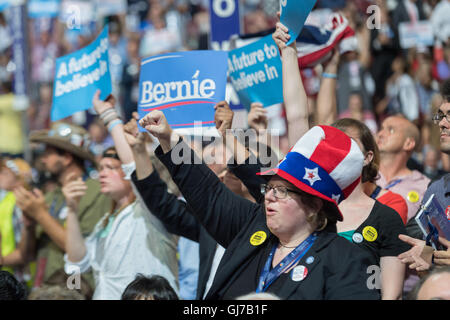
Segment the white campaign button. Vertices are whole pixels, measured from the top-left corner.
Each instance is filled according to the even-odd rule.
[[[293,281],[301,281],[306,278],[307,274],[308,274],[308,270],[305,266],[301,265],[300,266],[296,266],[292,271],[292,275],[291,277]]]
[[[358,233],[354,233],[352,237],[353,242],[357,243],[361,243],[363,241],[363,237],[362,234]]]

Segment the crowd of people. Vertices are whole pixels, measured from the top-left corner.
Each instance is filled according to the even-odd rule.
[[[198,143],[195,137],[180,134],[169,126],[162,110],[152,111],[140,119],[137,113],[140,59],[156,54],[175,51],[208,49],[208,1],[129,1],[128,8],[132,13],[103,17],[109,25],[109,48],[113,93],[105,101],[99,99],[100,90],[92,97],[93,108],[57,122],[50,122],[55,58],[81,48],[95,38],[100,22],[69,31],[59,19],[30,19],[31,88],[27,112],[15,111],[12,84],[11,43],[8,39],[7,17],[0,14],[0,79],[0,299],[149,299],[153,300],[196,299],[337,299],[450,299],[450,239],[438,238],[441,248],[433,248],[414,219],[433,194],[450,220],[450,20],[450,0],[400,0],[318,1],[307,23],[317,23],[337,10],[346,18],[358,41],[358,49],[343,53],[335,48],[331,55],[313,67],[300,65],[296,40],[289,44],[289,31],[277,18],[278,0],[240,0],[244,35],[270,31],[282,58],[283,101],[275,118],[284,129],[281,136],[271,137],[269,111],[256,100],[245,116],[244,130],[256,133],[248,139],[239,139],[234,128],[242,110],[233,110],[226,100],[215,104],[215,124],[219,137]],[[430,21],[434,35],[434,45],[408,48],[401,44],[400,23]],[[368,28],[370,5],[377,5],[380,28]],[[272,165],[264,162],[262,155],[270,155]]]

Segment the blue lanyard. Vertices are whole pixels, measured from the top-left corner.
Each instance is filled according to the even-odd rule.
[[[273,257],[277,247],[277,244],[274,245],[271,251],[260,276],[256,293],[262,292],[266,291],[269,286],[283,273],[297,263],[306,253],[311,247],[314,243],[317,237],[317,233],[313,233],[299,245],[288,255],[274,268],[270,271],[270,265],[271,267]]]
[[[399,179],[392,181],[389,185],[384,188],[384,189],[388,190],[396,185],[401,182],[402,182],[402,179]]]
[[[373,192],[370,197],[373,199],[376,199],[382,189],[381,187],[377,186],[376,187],[376,188]]]

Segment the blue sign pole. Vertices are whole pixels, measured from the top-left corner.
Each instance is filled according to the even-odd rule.
[[[26,53],[28,52],[27,31],[27,10],[25,1],[17,1],[9,7],[9,19],[8,23],[10,27],[12,40],[13,41],[12,46],[13,62],[15,65],[13,84],[13,89],[15,96],[14,110],[22,113],[22,125],[24,152],[25,159],[29,161],[31,160],[31,151],[28,145],[27,132],[28,134],[28,120],[25,111],[29,106],[29,101],[28,97],[29,89],[28,75],[30,74],[28,61]]]
[[[28,78],[27,78],[29,67],[26,52],[28,52],[27,46],[26,27],[26,17],[27,17],[25,4],[24,3],[20,5],[14,5],[9,8],[10,14],[9,24],[11,28],[11,33],[13,42],[12,47],[13,57],[13,61],[15,65],[14,79],[13,86],[15,95],[20,96],[27,96],[28,90]]]

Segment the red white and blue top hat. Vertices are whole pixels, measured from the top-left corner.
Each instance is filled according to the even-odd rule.
[[[316,196],[329,202],[336,207],[338,214],[338,220],[342,221],[343,217],[337,205],[351,194],[360,181],[363,165],[364,157],[357,143],[340,130],[330,126],[315,126],[302,136],[286,156],[276,167],[260,174],[261,175],[270,175],[275,174],[293,184],[301,190],[312,195]]]

